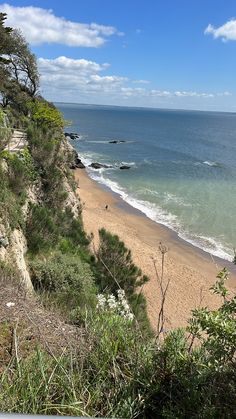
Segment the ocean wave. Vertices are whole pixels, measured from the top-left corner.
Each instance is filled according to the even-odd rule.
[[[170,193],[166,192],[164,196],[165,201],[168,202],[173,202],[179,205],[180,206],[189,207],[193,206],[191,204],[184,201],[184,199]]]
[[[196,166],[200,166],[205,165],[211,167],[222,167],[222,164],[216,161],[211,161],[205,160],[207,161],[200,161],[194,162],[195,167]]]
[[[194,237],[189,237],[189,235],[185,232],[181,232],[177,235],[183,239],[196,247],[200,248],[202,250],[215,256],[231,262],[232,262],[233,257],[233,253],[231,249],[222,244],[219,239],[214,238],[196,234]]]
[[[109,166],[110,167],[98,169],[90,168],[88,168],[92,170],[90,171],[95,171],[101,173],[105,170],[115,170],[120,168],[120,166],[126,165],[131,167],[136,168],[137,166],[136,162],[132,161],[131,162],[127,161],[112,161],[108,159],[110,158],[104,159],[104,155],[101,155],[97,153],[80,153],[79,151],[79,156],[86,167],[90,166],[91,163],[96,162]]]
[[[218,162],[212,161],[204,161],[203,164],[213,167],[219,167],[222,165]]]
[[[165,226],[176,232],[179,237],[198,248],[213,255],[232,262],[233,255],[231,250],[222,244],[219,239],[191,233],[187,232],[175,215],[163,209],[158,205],[142,199],[138,199],[130,195],[126,189],[122,187],[116,182],[103,176],[104,170],[93,172],[89,170],[89,174],[94,180],[110,189],[117,194],[127,203],[140,211],[153,221]],[[172,199],[178,198],[170,194]]]
[[[138,166],[137,165],[137,163],[132,161],[130,162],[123,161],[117,164],[120,165],[126,165],[134,167]]]

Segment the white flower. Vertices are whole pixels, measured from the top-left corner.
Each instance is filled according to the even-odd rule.
[[[125,317],[126,317],[127,320],[131,320],[132,321],[134,317],[133,313],[129,312],[130,313],[127,313]]]
[[[97,307],[98,308],[104,309],[106,303],[106,299],[103,294],[98,294],[97,298],[98,302]]]
[[[123,304],[123,307],[125,311],[130,311],[130,308],[126,300]]]
[[[125,296],[125,293],[123,289],[119,289],[117,293],[118,295],[118,299],[122,300]]]

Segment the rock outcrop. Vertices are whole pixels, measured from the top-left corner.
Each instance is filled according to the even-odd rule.
[[[93,168],[96,169],[107,168],[111,168],[113,167],[108,165],[95,162],[96,163],[92,163],[88,166]]]
[[[121,166],[120,167],[121,170],[126,170],[130,169],[130,166],[126,165],[123,165]]]

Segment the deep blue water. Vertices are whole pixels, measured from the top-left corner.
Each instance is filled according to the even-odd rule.
[[[184,239],[218,256],[232,260],[234,246],[236,246],[236,225],[235,221],[236,207],[236,114],[231,113],[146,109],[121,107],[67,104],[56,104],[63,113],[66,119],[73,123],[67,130],[78,132],[82,139],[73,142],[83,160],[88,163],[94,161],[112,165],[113,169],[89,170],[90,176],[119,193],[124,200],[145,213],[148,217],[173,229]],[[120,164],[129,164],[132,169],[125,171],[119,170]],[[113,139],[127,141],[120,144],[108,144]]]

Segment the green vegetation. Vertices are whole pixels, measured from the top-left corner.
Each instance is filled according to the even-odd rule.
[[[169,333],[162,344],[157,345],[154,340],[143,338],[134,321],[126,319],[112,308],[101,311],[99,307],[90,310],[85,319],[85,347],[78,344],[78,352],[69,356],[62,353],[59,357],[51,356],[39,350],[18,364],[13,358],[10,369],[3,374],[1,382],[0,410],[15,412],[110,417],[139,418],[230,418],[234,416],[236,406],[235,397],[235,382],[236,377],[235,358],[236,339],[235,332],[235,297],[224,301],[219,310],[209,311],[202,316],[203,309],[194,311],[188,330],[175,330]],[[198,343],[193,346],[193,340],[197,337]]]
[[[0,13],[0,91],[2,108],[0,112],[0,176],[1,180],[0,197],[0,224],[5,226],[8,235],[16,228],[21,228],[26,236],[28,248],[28,263],[35,292],[41,303],[40,310],[53,310],[65,319],[63,325],[70,325],[78,337],[73,347],[68,334],[68,346],[53,351],[49,343],[42,347],[41,341],[27,334],[27,350],[22,350],[19,344],[23,325],[17,329],[17,324],[0,321],[0,411],[9,412],[105,417],[140,418],[234,418],[236,409],[236,297],[229,295],[225,285],[228,275],[226,269],[220,273],[212,289],[222,300],[221,307],[212,311],[205,307],[194,310],[187,329],[179,329],[163,334],[164,302],[169,286],[163,283],[164,246],[160,246],[160,258],[162,262],[162,272],[160,278],[162,300],[157,337],[150,329],[146,309],[146,301],[141,290],[148,279],[133,262],[131,252],[118,237],[101,228],[99,234],[100,241],[97,253],[91,253],[91,240],[84,231],[79,203],[76,214],[67,204],[68,192],[73,190],[73,181],[68,169],[70,158],[64,147],[63,118],[57,109],[38,95],[38,75],[35,59],[21,35],[4,26],[5,16]],[[22,151],[14,154],[5,150],[13,125],[26,128],[29,146]],[[7,289],[12,283],[16,290],[18,275],[13,266],[0,262],[0,284]],[[38,333],[44,334],[49,324],[34,324]],[[35,192],[34,199],[29,200],[29,194]]]

